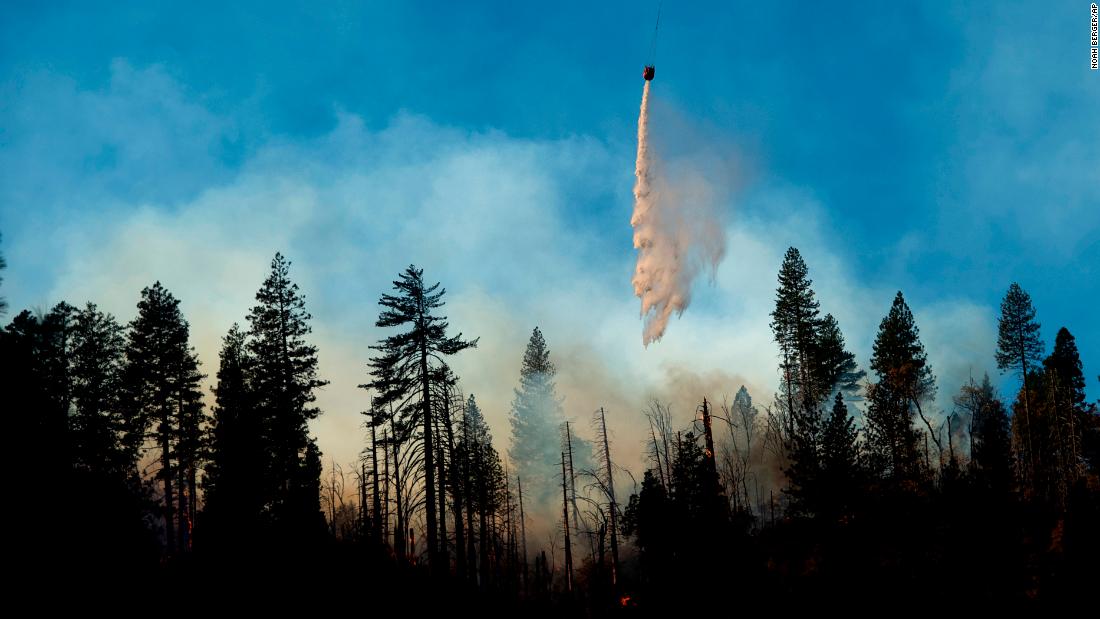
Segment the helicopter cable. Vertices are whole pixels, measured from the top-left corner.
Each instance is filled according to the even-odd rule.
[[[649,65],[655,65],[655,57],[659,24],[662,5],[663,1],[658,4],[657,18],[651,42],[650,59]]]

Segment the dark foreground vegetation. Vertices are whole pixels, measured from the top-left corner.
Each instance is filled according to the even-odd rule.
[[[4,565],[17,587],[46,607],[60,603],[109,606],[128,615],[239,608],[373,613],[552,616],[669,614],[702,610],[721,616],[759,610],[826,609],[882,613],[1040,608],[1093,600],[1100,573],[1100,416],[1085,396],[1085,378],[1073,335],[1063,327],[1047,349],[1028,293],[1012,283],[1002,302],[997,350],[988,351],[1002,371],[1017,376],[1018,391],[1002,401],[989,377],[971,377],[946,411],[935,409],[936,383],[912,313],[900,291],[880,324],[868,370],[860,370],[832,315],[820,311],[803,258],[792,247],[781,266],[771,328],[780,353],[777,391],[758,407],[743,387],[730,403],[697,402],[695,418],[677,421],[667,403],[656,402],[637,420],[649,424],[648,469],[635,481],[614,462],[604,411],[597,411],[589,441],[561,420],[548,344],[536,328],[525,353],[511,413],[512,435],[507,459],[499,453],[474,395],[463,394],[447,359],[475,348],[478,341],[455,333],[441,313],[445,293],[410,266],[381,297],[377,325],[388,333],[364,357],[364,451],[352,470],[324,462],[308,423],[319,415],[314,393],[322,387],[304,299],[290,278],[290,263],[277,254],[244,324],[228,328],[216,369],[200,366],[178,300],[158,282],[141,291],[135,317],[126,325],[90,304],[15,313],[0,336],[9,477],[15,482],[6,502],[14,516]],[[532,531],[530,513],[549,505],[557,524],[549,535]],[[212,398],[203,395],[203,380],[214,384]]]

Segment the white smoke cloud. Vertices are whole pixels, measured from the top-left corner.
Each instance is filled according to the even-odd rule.
[[[640,477],[649,430],[642,412],[653,397],[672,403],[677,426],[687,426],[700,399],[729,400],[743,382],[759,405],[768,402],[777,382],[776,353],[767,325],[783,250],[796,244],[807,259],[823,309],[834,313],[862,365],[866,364],[877,324],[888,309],[896,287],[861,279],[810,193],[764,185],[745,197],[736,227],[715,223],[708,232],[720,240],[736,269],[722,269],[711,287],[697,291],[691,320],[680,323],[677,334],[643,356],[636,354],[636,306],[621,284],[634,257],[602,255],[599,236],[578,227],[570,216],[570,195],[602,195],[622,204],[622,155],[594,137],[530,141],[494,132],[468,133],[403,114],[381,128],[367,128],[358,117],[344,114],[330,133],[295,145],[272,139],[232,174],[175,203],[73,194],[82,201],[62,215],[36,215],[38,235],[4,234],[5,288],[12,310],[91,300],[126,321],[133,317],[140,289],[158,279],[179,297],[211,385],[221,337],[233,321],[243,321],[276,249],[287,255],[314,319],[312,341],[320,347],[320,376],[332,382],[317,397],[324,414],[311,425],[328,462],[352,463],[365,443],[360,424],[370,396],[356,386],[364,381],[369,348],[382,334],[374,328],[378,297],[410,261],[448,288],[446,311],[453,329],[481,338],[478,349],[461,353],[453,363],[465,391],[476,394],[502,453],[509,442],[508,412],[530,328],[540,326],[550,345],[566,414],[584,438],[593,439],[587,420],[599,406],[607,410],[614,460]],[[991,364],[988,345],[994,310],[959,300],[928,304],[910,297],[934,368],[942,380],[966,381],[962,368],[973,367],[976,376]],[[666,168],[681,196],[702,196],[695,204],[721,204],[724,193],[709,181],[728,168],[690,156],[670,159]],[[107,112],[84,121],[123,123],[110,129],[85,128],[82,133],[128,137],[126,106],[110,108],[120,97],[102,96]],[[153,107],[143,122],[172,123],[176,114]],[[44,263],[36,290],[22,265]],[[173,105],[197,105],[175,88]],[[621,500],[630,495],[630,478],[621,476]],[[948,403],[954,389],[941,382],[941,402]],[[79,168],[63,184],[78,187]],[[608,245],[625,245],[625,236]]]

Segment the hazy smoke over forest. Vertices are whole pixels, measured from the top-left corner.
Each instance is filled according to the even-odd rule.
[[[663,337],[672,313],[682,314],[691,301],[691,286],[701,268],[708,267],[713,272],[726,253],[725,239],[708,183],[695,173],[672,179],[665,174],[651,148],[649,132],[649,99],[651,82],[647,80],[644,87],[639,119],[634,194],[635,201],[631,224],[634,228],[634,246],[638,251],[636,267],[632,281],[635,293],[641,300],[641,314],[644,320],[643,344],[647,345]]]

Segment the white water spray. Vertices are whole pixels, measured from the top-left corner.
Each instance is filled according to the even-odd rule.
[[[672,314],[681,315],[691,301],[691,285],[701,267],[709,267],[713,271],[725,253],[725,238],[723,226],[713,207],[714,196],[709,184],[693,172],[674,187],[659,172],[657,163],[651,153],[648,134],[650,81],[646,80],[640,109],[634,193],[635,202],[631,223],[634,229],[634,246],[638,252],[636,267],[632,281],[635,293],[641,300],[641,312],[644,322],[642,339],[645,346],[662,338]]]

